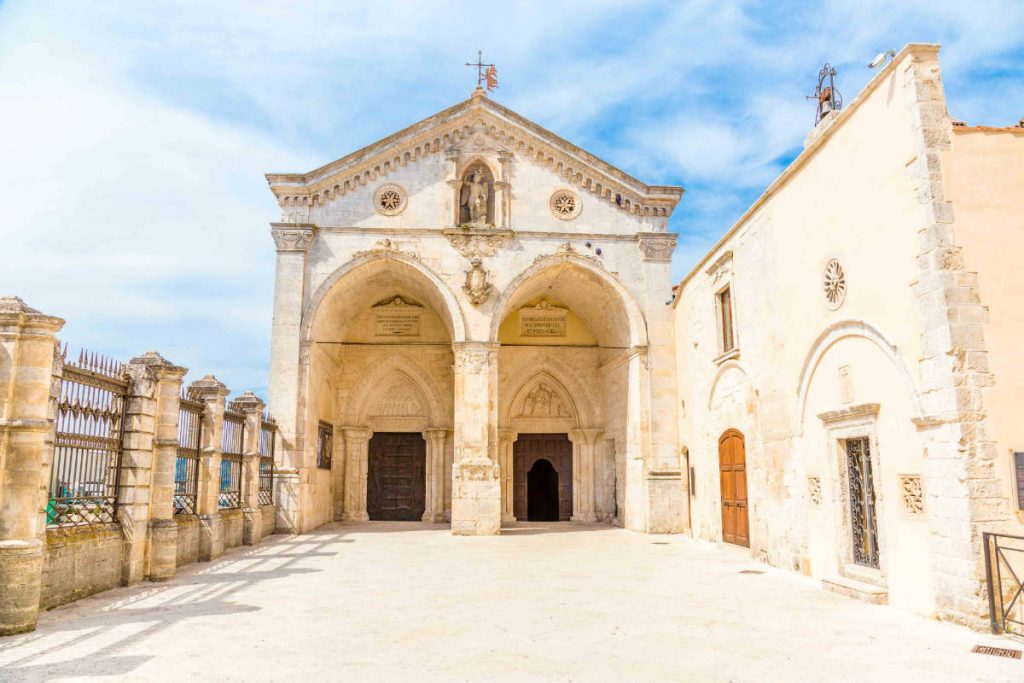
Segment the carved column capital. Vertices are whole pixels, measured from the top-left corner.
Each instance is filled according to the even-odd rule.
[[[273,223],[271,233],[278,252],[305,252],[314,238],[315,226],[308,224],[293,224]]]
[[[574,429],[567,434],[571,442],[586,446],[593,447],[599,437],[603,434],[603,430],[599,429]]]
[[[373,435],[373,431],[364,427],[341,427],[341,430],[347,442],[354,445],[363,442],[368,442]]]
[[[638,244],[642,255],[645,261],[670,262],[673,254],[678,236],[676,233],[648,233],[639,233],[637,236]]]
[[[490,365],[497,356],[497,344],[469,342],[453,344],[453,352],[455,361],[454,370],[468,374],[481,374],[487,372]]]

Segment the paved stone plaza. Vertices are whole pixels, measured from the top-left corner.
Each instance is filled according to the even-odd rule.
[[[1024,662],[969,653],[974,644],[1022,645],[823,592],[815,581],[752,563],[742,552],[702,545],[678,536],[646,536],[615,528],[546,524],[520,525],[496,537],[454,537],[441,525],[379,522],[355,525],[332,524],[301,537],[275,536],[262,546],[231,551],[217,562],[187,567],[171,582],[113,590],[42,614],[36,632],[0,640],[0,681],[305,681],[324,680],[591,681],[610,680],[779,681],[858,680],[1024,681]]]

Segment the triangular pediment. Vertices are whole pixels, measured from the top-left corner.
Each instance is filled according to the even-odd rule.
[[[683,194],[683,187],[648,185],[492,100],[484,94],[476,93],[471,98],[333,162],[307,173],[295,174],[267,174],[268,183],[282,206],[316,206],[380,180],[430,155],[458,152],[465,154],[514,154],[549,168],[565,181],[632,214],[668,216]]]

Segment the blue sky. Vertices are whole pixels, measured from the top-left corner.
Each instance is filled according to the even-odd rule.
[[[1024,4],[1023,0],[751,2],[710,1],[428,2],[36,2],[0,2],[0,185],[4,208],[0,228],[0,292],[21,295],[30,305],[68,320],[62,339],[125,360],[152,348],[191,370],[189,379],[213,372],[234,390],[266,392],[274,255],[267,224],[280,215],[262,173],[311,170],[468,97],[474,83],[467,62],[482,48],[499,69],[498,101],[651,184],[682,184],[688,190],[670,226],[682,235],[673,265],[679,279],[799,151],[815,112],[806,99],[825,60],[838,67],[838,87],[849,102],[873,74],[865,65],[879,51],[912,42],[938,42],[951,115],[974,124],[1009,125],[1024,117]]]

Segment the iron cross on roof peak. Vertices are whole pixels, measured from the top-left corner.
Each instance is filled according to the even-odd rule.
[[[465,66],[470,67],[476,67],[478,71],[476,92],[477,91],[482,93],[485,86],[487,92],[491,92],[498,87],[497,72],[496,68],[494,64],[487,64],[482,61],[482,50],[478,50],[478,61],[475,63],[466,63]]]

